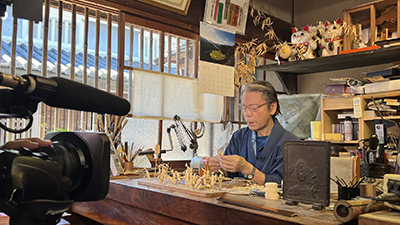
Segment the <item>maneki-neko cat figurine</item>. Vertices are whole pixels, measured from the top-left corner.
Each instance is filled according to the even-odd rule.
[[[311,38],[309,31],[310,27],[307,25],[301,30],[297,28],[293,28],[292,31],[291,42],[295,48],[295,54],[297,53],[299,59],[304,60],[302,59],[307,59],[316,58],[316,53],[315,55],[314,51],[318,46],[316,41]]]
[[[308,31],[310,27],[307,25],[301,30],[297,28],[292,29],[291,43],[290,45],[286,43],[281,46],[279,50],[279,56],[290,61],[294,61],[307,59],[316,58],[314,51],[318,46],[317,42],[311,38],[310,34]]]
[[[327,21],[323,24],[325,24],[325,29],[323,33],[323,38],[321,42],[321,45],[323,49],[322,52],[322,56],[327,56],[336,55],[338,54],[340,49],[343,45],[344,31],[343,19],[339,18],[338,20],[331,23]]]

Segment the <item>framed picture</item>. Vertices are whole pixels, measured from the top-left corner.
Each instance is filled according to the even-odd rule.
[[[140,0],[138,1],[142,2],[167,10],[178,13],[184,15],[186,15],[191,2],[191,0]]]
[[[247,19],[248,10],[249,6],[249,0],[207,0],[206,2],[204,14],[204,22],[206,22],[229,29],[241,35],[245,35],[245,31]]]

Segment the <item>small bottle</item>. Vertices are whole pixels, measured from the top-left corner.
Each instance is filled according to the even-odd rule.
[[[346,116],[345,118],[344,125],[344,139],[345,141],[349,141],[353,140],[353,129],[352,120],[350,116]]]
[[[357,24],[359,25],[354,25],[355,31],[355,36],[351,43],[351,49],[357,49],[361,48],[363,43],[362,42],[361,37],[362,29],[361,24]]]

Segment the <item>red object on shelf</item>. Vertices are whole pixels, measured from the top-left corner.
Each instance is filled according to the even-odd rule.
[[[380,48],[381,47],[377,45],[373,45],[373,46],[366,47],[357,49],[353,49],[344,51],[341,51],[340,54],[345,54],[357,52],[366,51]]]

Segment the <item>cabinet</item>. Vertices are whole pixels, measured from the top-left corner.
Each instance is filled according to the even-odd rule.
[[[363,110],[363,112],[361,120],[360,132],[363,136],[359,136],[365,138],[370,134],[375,132],[375,128],[374,125],[373,120],[380,119],[380,117],[366,117]],[[371,100],[371,98],[377,99],[384,98],[395,98],[400,99],[400,90],[396,91],[389,91],[377,93],[362,95],[362,99],[363,103],[362,107],[366,108],[365,107],[366,103]],[[394,116],[384,116],[384,119],[394,120],[392,121],[400,122],[400,115],[396,115]],[[399,135],[398,133],[394,133],[394,135]]]
[[[399,18],[400,13],[399,9],[399,5],[400,0],[380,0],[361,5],[354,8],[349,9],[345,10],[344,21],[349,24],[359,25],[355,27],[359,27],[363,30],[362,39],[363,43],[370,46],[376,41],[385,40],[391,38],[397,38],[398,36],[397,31],[400,30],[400,21],[396,18]],[[349,35],[345,37],[344,44],[344,50],[348,50],[351,49],[351,42],[354,37],[353,35]]]
[[[361,116],[358,120],[358,125],[359,139],[363,139],[368,138],[371,133],[375,133],[375,125],[372,120],[382,119],[378,116],[372,117],[366,117],[364,108],[365,109],[367,104],[372,98],[376,100],[384,98],[395,98],[400,99],[400,90],[398,91],[390,91],[368,94],[352,96],[353,97],[335,97],[331,98],[329,97],[321,99],[321,130],[322,134],[321,136],[322,140],[329,141],[325,136],[326,133],[332,133],[332,124],[337,124],[344,120],[338,119],[337,115],[346,111],[353,110],[353,102],[354,98],[358,98],[360,100]],[[354,140],[352,141],[330,141],[333,143],[358,144],[358,140]],[[400,115],[395,116],[384,116],[384,120],[385,119],[393,120],[399,122],[400,120]]]
[[[333,143],[349,143],[356,144],[357,142],[356,140],[352,141],[332,141],[327,139],[325,134],[329,133],[333,133],[332,124],[339,124],[342,120],[338,119],[338,114],[345,112],[343,111],[348,111],[353,110],[353,101],[354,97],[329,97],[321,99],[321,139],[326,141],[330,141]],[[360,124],[360,119],[358,120],[359,124]]]

